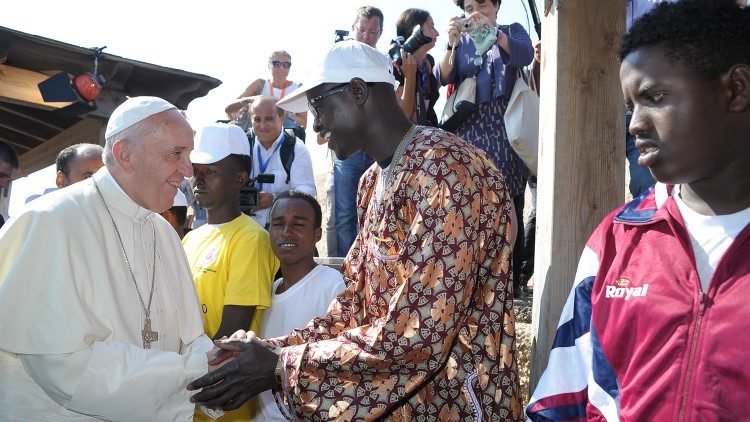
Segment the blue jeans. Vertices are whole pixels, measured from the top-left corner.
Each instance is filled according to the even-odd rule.
[[[628,129],[632,115],[626,114],[626,155],[629,165],[630,176],[629,189],[633,197],[636,198],[642,193],[655,184],[655,181],[648,168],[638,164],[637,160],[640,154],[639,150],[635,147],[635,136],[630,134]]]
[[[358,232],[356,199],[359,180],[366,169],[370,167],[375,160],[366,153],[360,151],[344,160],[334,159],[335,216],[337,245],[336,250],[336,256],[345,257],[352,245]]]

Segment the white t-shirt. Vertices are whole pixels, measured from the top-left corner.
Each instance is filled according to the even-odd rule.
[[[281,160],[281,148],[278,144],[283,143],[284,132],[283,130],[268,150],[264,148],[257,139],[252,151],[253,168],[251,177],[255,177],[260,173],[275,175],[275,182],[270,184],[255,185],[262,191],[273,194],[277,194],[287,190],[293,189],[302,191],[316,198],[316,188],[311,159],[307,146],[299,140],[296,141],[293,160],[289,177],[289,184],[286,183],[287,175]],[[253,218],[264,228],[268,222],[270,208],[255,211]],[[261,161],[268,163],[263,171]]]
[[[295,328],[304,328],[313,317],[325,315],[331,302],[345,289],[345,284],[341,273],[324,265],[318,265],[312,271],[290,288],[281,294],[276,294],[275,291],[282,282],[282,278],[275,281],[272,288],[272,306],[264,312],[262,327],[262,336],[266,339],[285,335]],[[280,412],[270,391],[265,391],[259,396],[261,412],[253,419],[257,421],[287,421]]]
[[[679,186],[672,192],[689,233],[703,293],[707,291],[714,272],[722,257],[742,230],[750,223],[750,208],[729,215],[707,216],[698,213],[690,208],[682,199],[679,194]]]

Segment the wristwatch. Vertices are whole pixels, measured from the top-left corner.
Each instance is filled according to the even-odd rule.
[[[282,382],[283,378],[284,370],[284,360],[279,356],[274,372],[275,379],[278,385],[279,389],[283,389],[283,387],[284,383]]]
[[[449,43],[447,43],[445,49],[448,51],[450,51],[454,49],[453,45],[452,45]]]

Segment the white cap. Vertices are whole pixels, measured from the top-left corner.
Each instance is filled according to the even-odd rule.
[[[187,199],[184,193],[179,189],[178,189],[174,198],[173,203],[173,207],[178,206],[188,207],[187,201]]]
[[[300,87],[282,99],[276,104],[281,108],[293,112],[303,112],[308,110],[306,91],[326,83],[346,83],[357,77],[367,82],[385,82],[397,86],[393,73],[391,60],[382,53],[366,44],[353,40],[348,40],[334,43],[321,63],[313,67]]]
[[[176,107],[167,101],[157,97],[145,96],[131,97],[117,107],[112,113],[108,122],[105,134],[105,139],[108,139],[125,129],[153,115]]]
[[[241,128],[233,124],[219,123],[213,123],[200,128],[195,137],[194,149],[190,154],[190,159],[193,164],[213,164],[225,158],[231,154],[245,155],[250,156],[250,148],[248,138]]]

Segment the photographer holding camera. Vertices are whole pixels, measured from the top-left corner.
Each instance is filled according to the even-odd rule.
[[[453,84],[456,88],[467,78],[476,77],[476,111],[469,114],[464,122],[458,124],[455,133],[461,138],[477,146],[486,152],[503,174],[514,204],[518,221],[523,221],[524,192],[529,170],[509,143],[505,130],[504,115],[517,78],[517,70],[532,63],[534,51],[529,35],[521,24],[497,25],[497,15],[501,4],[501,0],[453,0],[473,23],[458,16],[451,18],[447,32],[448,40],[445,53],[434,73],[442,85]],[[486,25],[491,36],[496,36],[496,41],[491,45],[482,44],[479,49],[467,32],[478,25]],[[513,275],[519,274],[523,260],[522,253],[515,253],[513,260]],[[522,251],[524,242],[523,230],[519,230],[514,251]]]
[[[252,210],[252,217],[263,227],[267,227],[269,210],[273,202],[273,194],[292,189],[302,191],[316,197],[316,190],[310,154],[304,144],[298,139],[290,139],[292,135],[283,129],[282,121],[286,112],[276,106],[277,99],[269,96],[261,96],[253,102],[250,109],[251,114],[252,134],[256,142],[251,146],[252,168],[250,177],[254,178],[263,174],[274,175],[274,182],[267,182],[259,177],[255,186],[258,190],[257,197],[257,205]],[[286,163],[287,170],[282,158],[282,151],[286,142],[294,142],[294,147],[291,156],[292,163]]]
[[[435,45],[439,34],[434,25],[433,19],[425,9],[409,8],[402,13],[396,23],[397,37],[393,42],[389,51],[389,55],[394,62],[394,67],[399,71],[394,75],[400,84],[397,93],[400,107],[411,121],[419,125],[438,126],[438,121],[434,106],[439,96],[439,84],[432,72],[435,62],[433,58],[428,53]]]

